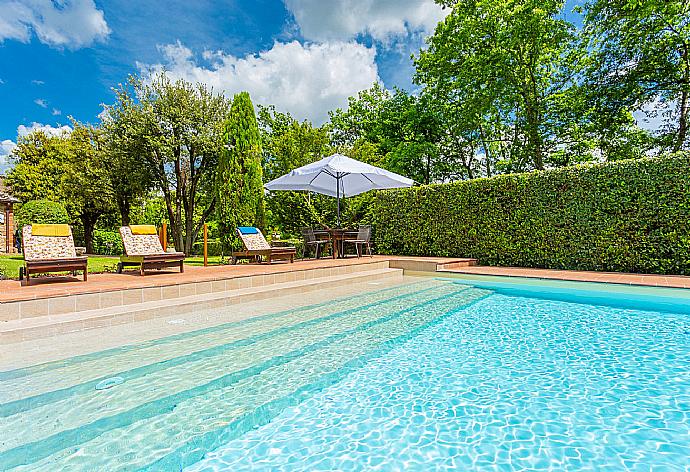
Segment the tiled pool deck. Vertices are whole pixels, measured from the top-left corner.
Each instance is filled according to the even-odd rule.
[[[99,274],[90,274],[87,282],[81,281],[80,277],[33,277],[29,286],[17,280],[0,280],[0,303],[82,294],[99,293],[130,289],[160,287],[208,282],[216,282],[260,275],[273,276],[273,281],[285,282],[299,280],[299,273],[320,268],[332,275],[329,271],[360,265],[394,261],[391,267],[420,271],[435,271],[438,266],[453,267],[458,265],[475,263],[473,259],[454,258],[381,256],[359,258],[333,259],[327,258],[316,260],[311,259],[298,261],[294,263],[246,264],[202,267],[194,266],[185,266],[185,272],[181,274],[175,269],[149,272],[146,276],[140,276],[137,270],[127,271],[122,274],[109,273]]]

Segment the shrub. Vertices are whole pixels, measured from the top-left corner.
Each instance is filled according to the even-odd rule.
[[[213,239],[208,239],[208,256],[219,256],[223,254],[223,246],[221,240],[217,238]],[[198,241],[194,243],[192,250],[192,254],[197,255],[203,255],[203,241]],[[227,256],[227,250],[226,253]]]
[[[34,223],[41,224],[66,224],[70,222],[68,214],[64,206],[57,202],[46,200],[33,200],[22,205],[15,215],[15,220],[18,227],[21,228],[26,225]]]
[[[118,231],[95,230],[93,233],[93,250],[95,254],[106,255],[121,255],[124,251],[122,240]]]
[[[682,153],[671,156],[586,165],[537,172],[379,192],[370,212],[377,249],[383,253],[432,256],[460,256],[477,258],[480,264],[564,269],[676,274],[690,274],[690,154]]]

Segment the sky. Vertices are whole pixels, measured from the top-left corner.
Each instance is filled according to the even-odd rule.
[[[102,104],[114,102],[113,88],[124,82],[129,74],[145,75],[164,68],[173,76],[206,83],[230,96],[247,89],[256,103],[275,104],[278,109],[320,124],[326,121],[328,111],[347,104],[347,98],[379,81],[389,88],[396,86],[411,90],[413,69],[409,56],[422,46],[423,40],[446,14],[433,0],[150,0],[0,0],[0,172],[9,165],[8,155],[20,135],[39,128],[49,133],[61,133],[70,122],[69,116],[83,122],[97,123]]]
[[[69,130],[70,116],[82,122],[96,123],[103,104],[114,103],[113,88],[126,81],[128,74],[146,75],[164,69],[175,77],[204,82],[229,96],[244,90],[249,91],[255,103],[273,104],[281,111],[288,111],[298,118],[321,124],[327,120],[329,110],[346,106],[347,98],[379,81],[389,88],[414,89],[412,78],[414,70],[410,56],[423,46],[424,40],[448,12],[429,0],[12,0],[0,0],[0,175],[10,163],[9,154],[18,137],[39,128],[52,135]],[[579,0],[569,0],[568,12]]]

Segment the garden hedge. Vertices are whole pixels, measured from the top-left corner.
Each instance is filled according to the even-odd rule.
[[[15,215],[15,222],[18,228],[23,228],[24,225],[33,224],[66,224],[70,222],[68,213],[63,205],[57,202],[46,200],[34,200],[24,203]]]
[[[522,174],[506,175],[447,184],[441,184],[378,192],[370,213],[377,250],[382,254],[467,257],[477,258],[480,264],[560,269],[614,271],[669,274],[690,274],[690,154],[682,153],[671,156],[586,165]]]
[[[121,236],[118,231],[98,230],[94,230],[93,235],[93,250],[94,254],[105,255],[122,255],[124,252],[123,242]]]

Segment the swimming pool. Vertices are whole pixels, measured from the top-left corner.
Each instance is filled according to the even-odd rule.
[[[629,288],[604,285],[475,277],[454,279],[429,278],[309,306],[0,373],[0,468],[7,470],[505,470],[521,469],[556,470],[685,470],[690,456],[690,297],[682,290]],[[95,389],[102,381],[119,377],[123,382],[105,390]]]

